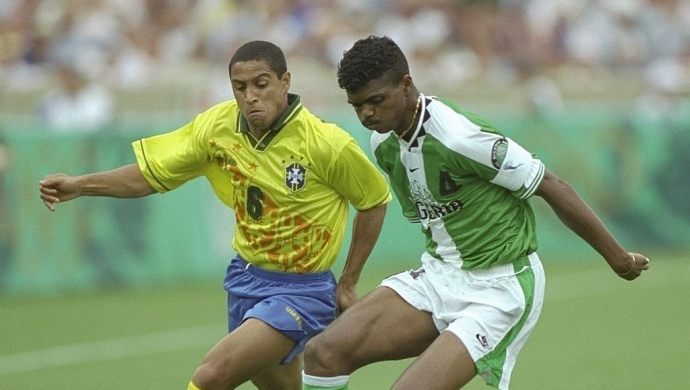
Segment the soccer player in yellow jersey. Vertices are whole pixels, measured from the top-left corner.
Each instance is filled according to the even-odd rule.
[[[299,96],[288,93],[291,78],[282,50],[270,42],[252,41],[239,48],[230,61],[229,76],[235,99],[216,105],[175,131],[133,142],[137,163],[109,171],[77,176],[61,174],[47,175],[40,183],[40,197],[52,212],[56,204],[82,196],[103,196],[133,198],[170,191],[197,177],[205,176],[219,199],[236,213],[236,227],[232,245],[237,254],[230,262],[224,284],[228,294],[228,334],[211,349],[195,372],[188,389],[232,389],[249,380],[260,389],[301,389],[302,352],[306,341],[324,329],[338,313],[348,308],[357,298],[355,287],[363,267],[379,235],[388,202],[392,199],[386,181],[349,134],[335,125],[322,121],[301,105]],[[331,270],[343,243],[350,204],[357,210],[352,229],[352,240],[346,261],[337,285]]]

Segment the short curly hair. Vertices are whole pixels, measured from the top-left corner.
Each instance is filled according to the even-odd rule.
[[[404,76],[410,72],[406,57],[398,45],[387,36],[379,37],[372,35],[355,42],[351,49],[344,52],[342,60],[338,63],[337,76],[340,88],[350,92],[355,92],[366,85],[371,81],[385,77],[390,83],[395,84],[401,82]]]

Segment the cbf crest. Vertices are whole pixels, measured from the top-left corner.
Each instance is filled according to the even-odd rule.
[[[303,188],[305,183],[307,168],[296,162],[294,162],[285,167],[285,176],[286,178],[285,183],[288,188],[293,191],[297,191]]]
[[[304,157],[299,158],[299,161],[293,157],[291,162],[285,166],[285,184],[288,189],[294,192],[301,190],[304,186],[306,182],[308,168],[303,165],[302,160],[304,160]]]

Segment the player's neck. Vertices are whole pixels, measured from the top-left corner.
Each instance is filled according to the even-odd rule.
[[[250,126],[249,131],[250,135],[257,141],[259,141],[271,130],[269,129],[260,129],[254,128]]]
[[[408,142],[413,134],[420,117],[419,112],[421,109],[421,105],[422,95],[417,91],[415,95],[414,106],[414,110],[411,116],[410,122],[404,130],[398,134],[398,138]]]

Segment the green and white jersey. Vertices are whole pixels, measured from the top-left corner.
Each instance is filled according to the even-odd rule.
[[[464,269],[488,268],[493,265],[511,263],[524,258],[537,249],[536,224],[534,215],[528,199],[536,190],[543,179],[545,168],[542,162],[511,139],[505,137],[487,121],[437,98],[424,96],[421,112],[422,117],[409,143],[400,139],[392,132],[384,134],[374,133],[371,138],[371,144],[377,163],[389,176],[392,188],[401,204],[404,216],[411,222],[419,222],[426,237],[426,250],[431,256],[444,261],[456,263]]]

